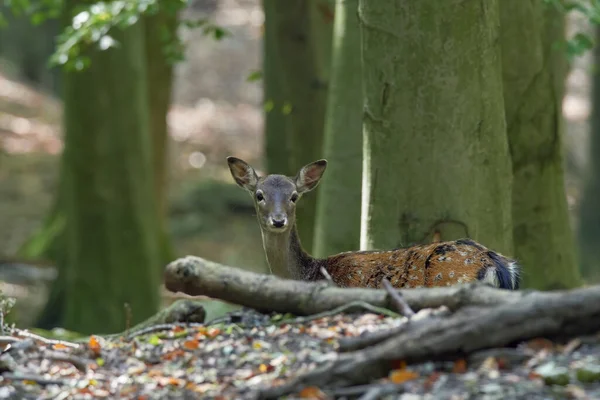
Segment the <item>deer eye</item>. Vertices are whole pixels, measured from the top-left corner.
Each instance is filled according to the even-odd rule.
[[[256,196],[257,201],[259,201],[259,202],[264,200],[264,196],[262,192],[261,191],[257,191],[255,196]]]
[[[295,203],[298,199],[298,195],[297,193],[293,193],[290,199],[291,202]]]

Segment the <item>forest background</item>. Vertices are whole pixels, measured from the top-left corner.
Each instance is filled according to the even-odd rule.
[[[2,8],[5,27],[0,35],[0,291],[18,300],[12,316],[21,326],[64,327],[84,332],[122,330],[128,315],[140,321],[175,297],[159,290],[160,268],[179,255],[193,254],[228,265],[267,272],[251,198],[233,184],[225,162],[227,154],[243,158],[264,171],[294,174],[301,165],[325,156],[330,162],[325,180],[316,193],[304,199],[298,220],[304,247],[319,256],[362,247],[388,248],[418,242],[435,224],[445,238],[469,236],[517,258],[525,265],[525,286],[546,289],[573,287],[599,281],[600,212],[597,207],[600,190],[600,135],[593,40],[598,11],[593,5],[568,10],[553,1],[538,1],[525,8],[520,1],[506,1],[488,21],[465,11],[451,16],[460,27],[474,24],[485,33],[498,17],[501,59],[485,48],[493,36],[481,46],[481,66],[464,65],[466,77],[474,67],[503,80],[477,86],[465,85],[438,93],[429,86],[423,105],[437,97],[441,105],[435,118],[415,115],[397,91],[399,105],[384,131],[390,142],[366,144],[369,172],[383,166],[386,171],[368,195],[369,222],[361,224],[362,132],[376,129],[377,118],[362,109],[361,78],[374,81],[387,51],[414,54],[425,66],[440,49],[457,56],[438,65],[450,69],[472,50],[473,43],[457,40],[463,47],[442,46],[435,42],[435,26],[424,25],[420,34],[431,47],[419,46],[415,36],[400,40],[384,30],[362,37],[374,66],[360,74],[359,24],[352,1],[298,0],[285,2],[242,0],[165,1],[172,7],[157,7],[153,1],[134,2],[154,11],[98,9],[75,30],[59,37],[66,16],[55,12],[57,1],[11,1]],[[487,146],[473,149],[469,124],[482,116],[472,114],[473,104],[485,104],[482,133],[494,138]],[[426,82],[418,63],[393,77],[399,82]],[[390,204],[398,199],[427,217],[415,222]],[[210,319],[233,307],[219,302],[206,300]],[[87,33],[102,50],[68,45],[74,37],[84,40]],[[90,2],[65,0],[69,17]],[[436,161],[430,172],[422,170],[417,155]],[[367,84],[365,99],[373,102],[379,87]],[[67,79],[59,66],[48,68],[49,60],[71,69]],[[442,151],[426,155],[422,149],[433,143]],[[490,176],[478,165],[489,162],[496,172]],[[102,31],[111,24],[127,26],[125,30]],[[427,9],[416,9],[413,18],[425,18]],[[431,200],[415,205],[416,192]]]

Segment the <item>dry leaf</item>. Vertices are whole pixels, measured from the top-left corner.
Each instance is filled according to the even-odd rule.
[[[390,372],[389,377],[390,381],[394,383],[399,384],[415,379],[419,377],[419,374],[413,371],[411,371],[404,369],[397,369],[399,370],[394,370]]]
[[[542,350],[553,350],[555,346],[553,342],[547,339],[543,338],[536,338],[528,341],[526,344],[530,349],[539,351]]]
[[[207,332],[207,334],[206,335],[211,338],[213,338],[217,336],[221,333],[221,330],[217,328],[210,328]]]
[[[452,372],[455,373],[461,374],[466,372],[467,370],[467,365],[466,360],[461,358],[455,361],[453,367]]]
[[[193,350],[198,348],[200,343],[197,339],[193,339],[191,340],[186,340],[183,344],[183,346],[187,349]]]
[[[92,335],[89,339],[88,345],[90,349],[93,352],[98,356],[101,350],[101,346],[99,342],[96,337]]]
[[[300,398],[311,399],[317,399],[322,400],[327,399],[327,397],[324,392],[322,392],[318,387],[312,386],[308,386],[310,387],[306,387],[300,391],[299,396]]]
[[[67,349],[67,346],[61,343],[57,343],[53,345],[53,349],[56,350],[62,350]]]

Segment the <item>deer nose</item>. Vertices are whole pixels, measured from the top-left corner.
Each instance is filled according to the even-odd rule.
[[[274,228],[281,228],[285,226],[287,222],[287,218],[283,215],[276,215],[271,218],[271,222]]]

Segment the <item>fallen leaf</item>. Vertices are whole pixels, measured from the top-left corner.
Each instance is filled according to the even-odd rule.
[[[527,347],[531,348],[530,349],[539,351],[540,350],[550,350],[554,349],[554,345],[555,346],[553,342],[547,339],[543,338],[535,338],[526,342]]]
[[[67,349],[67,345],[66,347],[65,345],[61,343],[57,343],[53,345],[53,349],[56,350],[62,350]]]
[[[390,372],[389,377],[390,381],[396,384],[400,384],[417,378],[419,377],[419,374],[413,371],[411,371],[404,369],[400,369],[398,370],[394,370]]]
[[[313,399],[325,400],[327,397],[324,392],[322,392],[318,387],[312,386],[308,386],[310,387],[306,387],[300,391],[299,396],[300,398]]]
[[[101,351],[101,346],[99,342],[96,337],[92,335],[89,339],[88,345],[91,351],[95,353],[98,356]]]
[[[163,355],[163,359],[167,360],[171,360],[175,359],[184,355],[186,353],[181,349],[178,349],[171,351]]]
[[[454,363],[452,371],[453,373],[462,374],[466,372],[467,370],[467,365],[466,360],[461,358],[461,359],[456,360]]]
[[[187,349],[193,350],[198,348],[200,342],[196,339],[192,339],[194,340],[188,340],[183,343],[183,346]]]
[[[217,336],[221,333],[221,330],[217,328],[210,328],[207,332],[207,334],[206,334],[209,338],[213,338]]]

